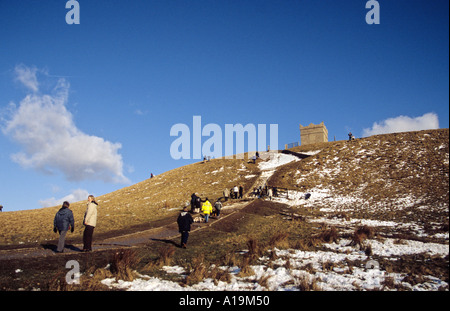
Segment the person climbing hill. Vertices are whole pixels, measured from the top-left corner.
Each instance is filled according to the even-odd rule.
[[[202,208],[202,210],[201,210],[205,217],[205,223],[207,223],[210,215],[212,212],[212,206],[207,197],[204,203],[203,201]]]
[[[74,219],[73,212],[69,209],[70,205],[68,201],[64,201],[62,206],[56,214],[54,218],[54,227],[53,232],[59,232],[60,235],[56,251],[57,253],[61,253],[64,251],[66,235],[69,229],[70,229],[73,234],[74,230]]]
[[[188,206],[185,206],[183,210],[178,217],[177,221],[179,229],[179,231],[181,234],[181,242],[180,247],[182,248],[186,248],[189,236],[189,233],[191,229],[191,224],[193,223],[193,219],[191,215],[188,211]]]

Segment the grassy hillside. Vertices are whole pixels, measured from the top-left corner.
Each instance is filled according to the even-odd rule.
[[[304,160],[291,163],[279,169],[269,181],[269,185],[294,189],[303,192],[311,192],[313,196],[319,192],[322,196],[326,191],[323,202],[327,202],[326,197],[339,196],[343,198],[352,197],[348,202],[342,202],[341,206],[347,205],[349,212],[355,211],[376,214],[378,219],[387,219],[400,209],[404,209],[404,213],[396,213],[397,217],[406,217],[411,220],[418,220],[426,214],[427,222],[441,221],[448,218],[449,186],[449,129],[399,133],[386,135],[378,135],[350,142],[346,141],[333,142],[297,147],[291,150],[301,152],[309,152],[314,151],[318,153]],[[434,209],[433,214],[427,213],[427,209]]]
[[[152,239],[136,247],[124,249],[106,249],[88,254],[79,252],[43,257],[25,257],[3,261],[0,267],[0,289],[83,290],[127,289],[138,290],[298,290],[448,290],[449,174],[449,129],[374,136],[350,142],[342,141],[297,147],[295,151],[312,154],[301,161],[284,154],[270,155],[272,160],[258,160],[258,165],[250,164],[245,160],[229,160],[219,159],[178,168],[132,186],[98,197],[100,205],[96,242],[103,237],[137,231],[155,226],[162,226],[174,221],[180,207],[186,204],[193,192],[211,199],[221,196],[223,189],[242,184],[246,190],[268,178],[269,185],[291,189],[287,198],[282,196],[270,200],[266,198],[238,204],[241,208],[207,224],[196,224],[190,236],[188,249],[177,248],[179,237]],[[53,217],[58,207],[0,214],[0,235],[2,243],[41,243],[57,237],[51,230]],[[83,265],[81,286],[65,286],[65,264],[68,258],[79,260]],[[77,223],[76,237],[81,238],[81,222],[86,202],[72,203]],[[311,192],[311,197],[306,201],[303,195]]]
[[[98,214],[99,212],[96,234],[109,235],[120,232],[128,232],[146,228],[168,216],[177,214],[182,206],[190,201],[191,194],[195,192],[203,198],[215,199],[222,196],[222,192],[225,187],[230,188],[236,185],[241,185],[248,190],[260,173],[256,165],[247,163],[247,160],[214,159],[208,162],[200,162],[178,168],[117,191],[97,197],[99,205]],[[57,238],[58,235],[53,233],[53,218],[60,206],[55,207],[24,211],[0,213],[0,245],[17,244],[33,244],[40,243]],[[75,219],[75,232],[67,235],[69,239],[81,239],[83,227],[82,222],[86,207],[86,202],[70,202]]]
[[[342,199],[339,204],[341,210],[352,216],[363,218],[374,217],[378,219],[404,218],[403,221],[420,221],[425,223],[448,223],[449,179],[449,129],[379,135],[350,142],[342,141],[295,147],[294,151],[315,153],[311,157],[279,167],[269,180],[269,185],[294,189],[300,192],[311,192],[314,198],[322,195],[324,200],[314,200],[314,204],[324,207],[331,203],[331,197],[338,196]],[[103,236],[145,229],[156,223],[160,224],[176,214],[182,206],[188,202],[192,193],[197,192],[201,197],[213,199],[220,197],[224,188],[242,184],[246,191],[251,188],[261,172],[256,165],[247,163],[247,160],[234,160],[217,159],[204,163],[200,162],[175,169],[155,177],[97,198],[100,205],[98,225],[95,233]],[[0,245],[34,244],[56,239],[57,235],[52,232],[53,218],[59,207],[16,212],[0,212]],[[76,220],[74,234],[69,234],[68,239],[81,239],[83,227],[82,221],[85,210],[85,202],[70,203]]]

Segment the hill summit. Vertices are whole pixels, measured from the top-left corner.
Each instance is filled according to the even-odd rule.
[[[200,162],[178,168],[117,191],[97,197],[100,206],[97,234],[106,236],[142,230],[175,217],[182,206],[187,205],[193,192],[204,198],[218,199],[225,188],[242,185],[247,193],[262,182],[272,187],[289,189],[290,197],[284,202],[296,207],[323,208],[338,204],[342,212],[376,217],[383,219],[401,218],[411,221],[448,223],[449,181],[449,129],[434,130],[378,135],[352,141],[339,141],[296,147],[289,150],[310,156],[302,160],[293,158],[284,162],[276,153],[268,154],[254,164],[248,159],[214,159],[210,161]],[[47,208],[27,211],[0,213],[0,245],[41,243],[56,238],[51,230],[54,215],[59,207]],[[82,221],[85,208],[85,202],[70,203],[76,220],[74,237],[82,238]],[[303,198],[304,193],[311,193],[311,200],[306,202]]]

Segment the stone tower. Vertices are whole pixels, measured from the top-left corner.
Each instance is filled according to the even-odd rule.
[[[322,121],[320,124],[316,125],[311,123],[311,124],[307,126],[303,126],[300,124],[301,145],[305,145],[310,144],[322,142],[328,142],[328,131],[326,127]]]

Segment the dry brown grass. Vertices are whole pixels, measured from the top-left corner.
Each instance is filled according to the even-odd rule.
[[[384,201],[384,210],[369,211],[355,208],[353,212],[345,212],[344,218],[365,218],[369,216],[382,220],[392,220],[396,218],[411,221],[438,222],[447,218],[448,210],[442,207],[440,212],[429,213],[425,211],[409,210],[398,211],[395,205],[388,205],[394,200],[413,194],[421,203],[436,206],[448,206],[449,196],[449,182],[448,151],[449,129],[378,135],[350,142],[342,141],[317,144],[297,147],[292,150],[302,152],[321,150],[321,152],[304,160],[289,164],[278,169],[269,181],[271,185],[306,191],[320,185],[325,185],[340,194],[351,194],[357,189],[363,189],[359,194],[369,205]],[[246,160],[215,159],[204,163],[200,162],[175,169],[128,187],[103,195],[96,194],[99,204],[99,218],[95,233],[97,237],[114,232],[128,232],[171,215],[188,202],[192,193],[197,192],[200,196],[212,199],[220,197],[224,188],[230,188],[237,184],[242,184],[246,190],[250,189],[260,173],[257,167]],[[59,237],[52,230],[54,216],[60,206],[48,208],[15,212],[0,212],[0,246],[10,244],[41,244],[48,240],[55,240]],[[75,232],[68,234],[67,239],[80,241],[83,229],[82,220],[86,207],[85,202],[70,202],[75,218]],[[252,178],[244,178],[249,175],[256,175]]]
[[[178,209],[184,206],[190,199],[192,193],[197,193],[203,198],[207,197],[214,199],[221,197],[223,189],[242,184],[245,190],[250,189],[259,174],[259,170],[256,165],[249,163],[244,159],[215,159],[204,163],[200,162],[181,167],[108,194],[101,195],[96,194],[99,205],[97,226],[95,232],[97,237],[112,231],[123,232],[129,231],[133,228],[178,213]],[[0,245],[15,244],[41,244],[48,240],[54,240],[58,238],[57,234],[53,233],[53,219],[60,206],[31,210],[0,213]],[[67,235],[67,240],[76,239],[81,240],[83,229],[82,221],[86,208],[86,202],[70,202],[75,220],[75,232]],[[244,178],[248,175],[256,175],[251,178]]]
[[[317,282],[316,278],[308,276],[305,275],[295,280],[296,285],[299,290],[302,291],[321,291],[321,289]]]
[[[190,271],[186,278],[185,277],[184,284],[185,284],[189,286],[196,284],[200,282],[207,277],[210,264],[205,261],[205,259],[203,255],[200,256],[193,259],[190,266]]]
[[[254,271],[252,267],[251,266],[251,258],[245,255],[238,266],[240,269],[239,273],[236,275],[239,277],[246,277],[254,275]]]
[[[440,206],[449,201],[449,168],[448,164],[449,144],[449,129],[441,129],[415,132],[409,132],[384,135],[378,135],[350,142],[342,141],[324,143],[297,147],[291,150],[299,152],[319,151],[319,153],[304,160],[292,163],[282,167],[275,173],[269,181],[269,185],[288,188],[306,192],[318,186],[324,185],[342,195],[351,195],[358,189],[358,195],[369,204],[383,202],[386,208],[377,215],[378,219],[392,220],[392,217],[409,217],[413,220],[420,219],[423,215],[412,213],[397,214],[396,205],[388,206],[392,201],[409,196],[415,197],[423,204]],[[431,222],[443,217],[445,211],[439,214],[427,220]],[[346,217],[361,216],[347,214]]]
[[[336,228],[337,227],[332,226],[331,228],[324,228],[316,237],[320,240],[326,243],[332,243],[337,241],[338,239],[338,232]]]
[[[124,250],[120,250],[114,253],[111,260],[110,269],[111,273],[115,276],[117,280],[132,281],[135,276],[135,270],[140,260],[137,255],[135,251],[131,249],[126,249]]]
[[[366,226],[360,226],[354,231],[350,245],[354,246],[358,246],[361,248],[365,247],[364,242],[365,240],[370,239],[374,237],[374,230],[372,227]]]
[[[158,252],[158,257],[155,259],[150,261],[144,266],[143,271],[150,271],[155,269],[159,269],[164,266],[169,266],[172,264],[174,255],[176,250],[175,246],[171,245],[167,246],[159,247]]]
[[[190,265],[190,268],[188,268],[190,271],[182,283],[188,286],[196,284],[202,281],[207,278],[213,279],[215,284],[218,284],[218,282],[224,282],[229,283],[231,280],[231,276],[228,270],[220,268],[219,266],[206,261],[203,255],[201,255],[193,259]]]

